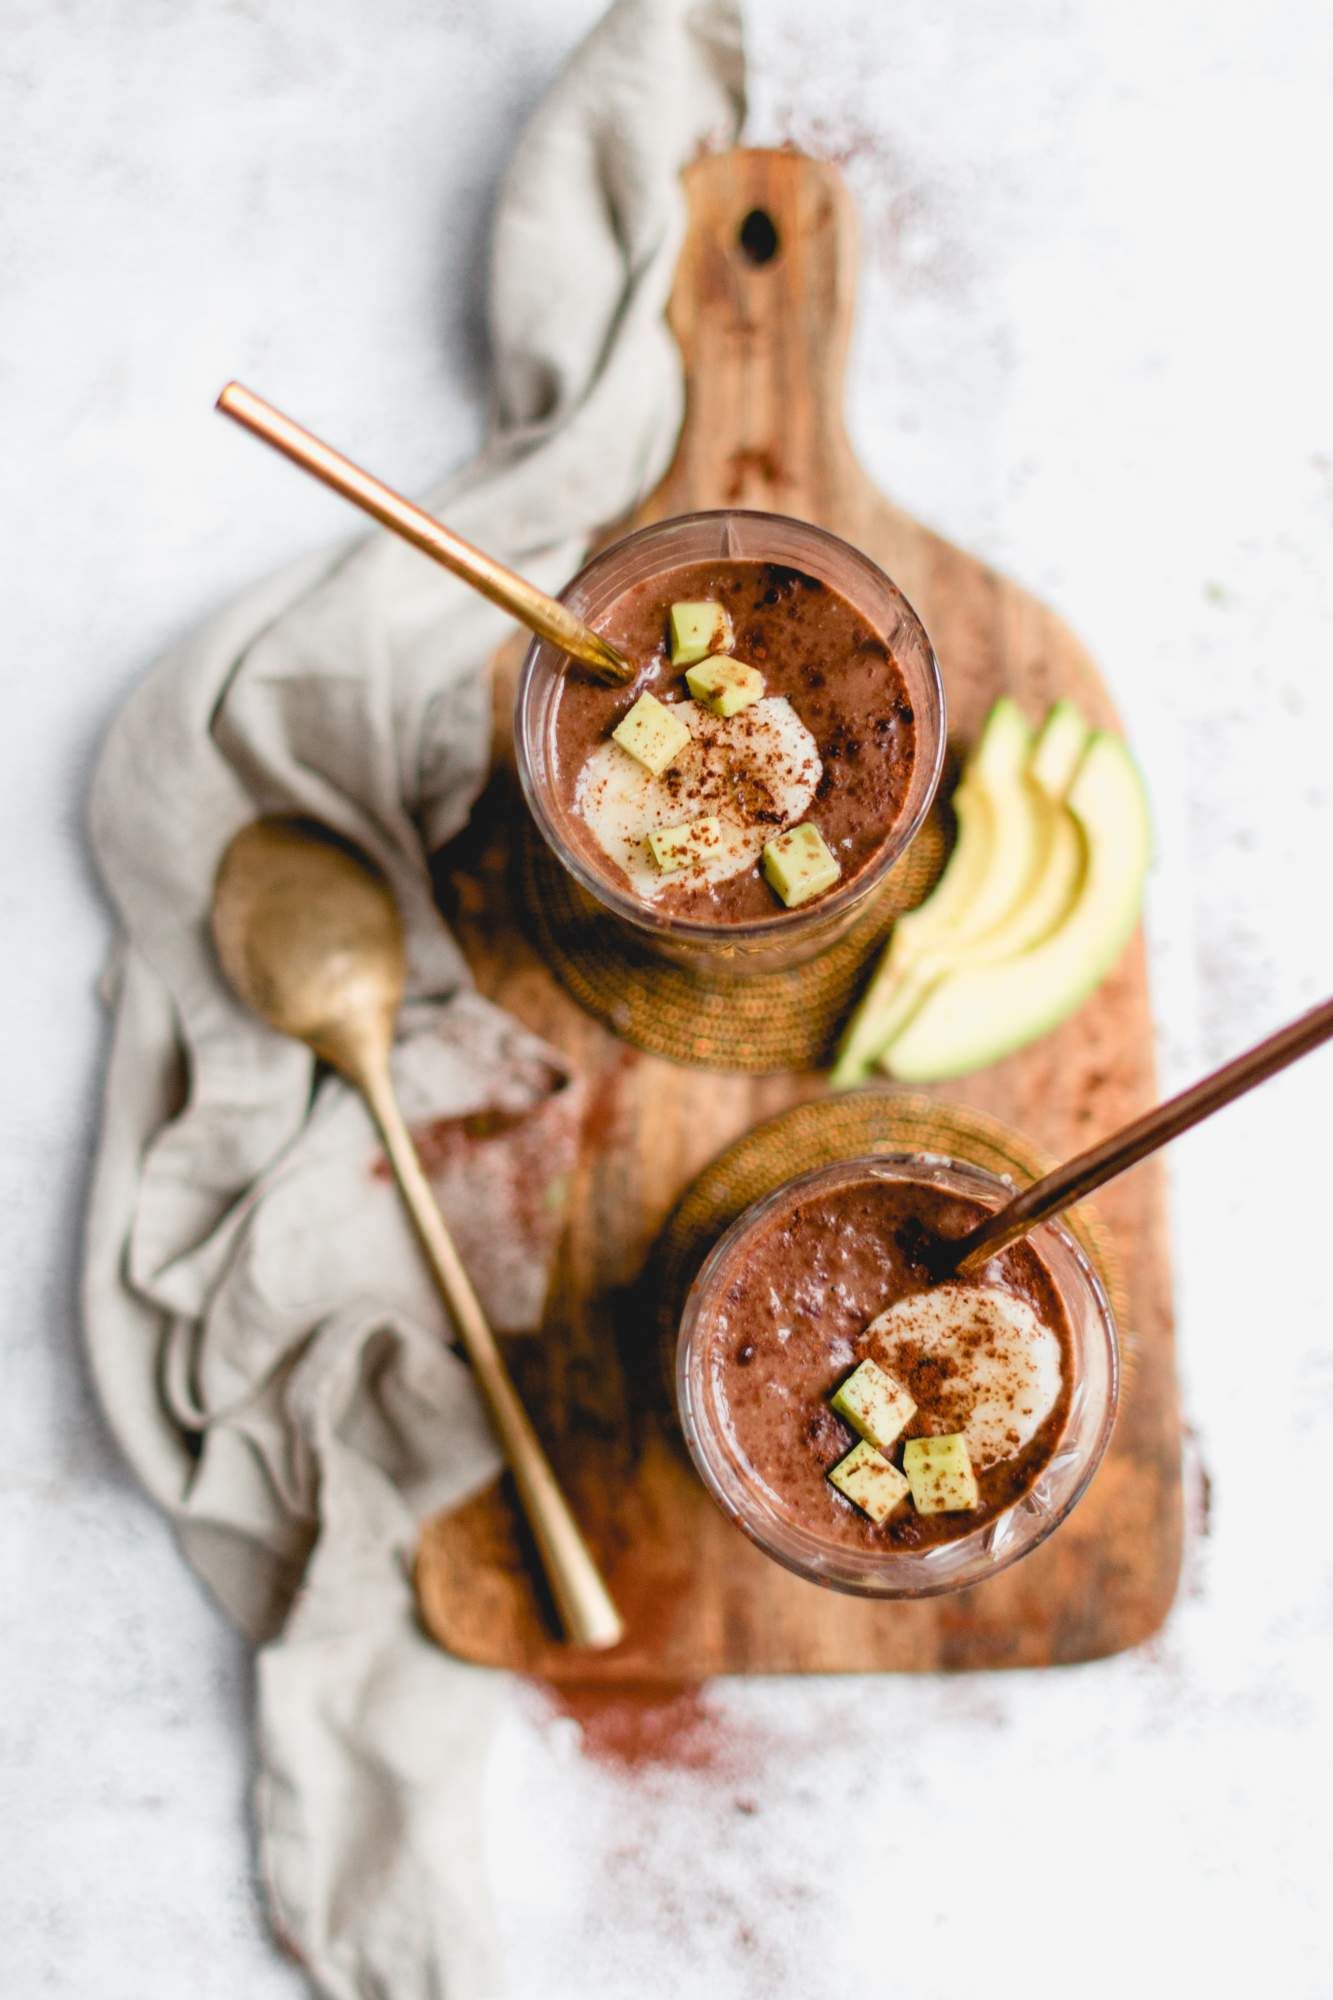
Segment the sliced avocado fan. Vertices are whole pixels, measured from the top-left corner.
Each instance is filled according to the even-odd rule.
[[[1076,892],[1063,918],[1041,941],[997,962],[964,965],[941,978],[881,1058],[884,1069],[899,1081],[924,1082],[957,1076],[996,1062],[1060,1024],[1099,985],[1123,951],[1137,923],[1151,848],[1149,810],[1141,777],[1123,740],[1105,732],[1093,735],[1066,795],[1067,809],[1076,824],[1084,852]]]
[[[934,982],[1017,916],[1041,885],[1046,927],[1058,917],[1061,883],[1068,891],[1068,861],[1074,830],[1066,828],[1060,856],[1050,860],[1056,815],[1050,791],[1065,766],[1070,777],[1088,732],[1070,703],[1054,708],[1034,747],[1031,730],[1013,700],[1005,696],[991,709],[953,799],[959,832],[947,866],[930,898],[896,924],[884,954],[838,1048],[830,1080],[836,1089],[863,1082],[886,1047],[909,1021]],[[1028,777],[1041,757],[1042,784]]]

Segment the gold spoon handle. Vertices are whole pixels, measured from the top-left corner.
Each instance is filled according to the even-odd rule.
[[[623,1623],[570,1510],[552,1468],[521,1403],[480,1302],[437,1205],[396,1100],[385,1062],[361,1064],[357,1080],[381,1133],[392,1168],[502,1444],[565,1630],[574,1645],[601,1650],[616,1646],[624,1635]]]
[[[473,545],[238,382],[227,383],[215,407],[453,573],[528,628],[613,682],[624,683],[633,678],[633,666],[621,653],[554,598]]]

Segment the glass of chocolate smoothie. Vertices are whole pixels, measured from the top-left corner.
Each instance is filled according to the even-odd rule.
[[[746,1211],[723,1236],[702,1266],[685,1305],[676,1355],[676,1395],[684,1435],[698,1471],[721,1508],[770,1556],[812,1581],[866,1596],[929,1596],[980,1582],[1027,1554],[1058,1526],[1083,1494],[1109,1441],[1119,1386],[1115,1325],[1103,1287],[1081,1249],[1059,1223],[1044,1224],[966,1279],[933,1277],[930,1245],[960,1234],[1013,1193],[1006,1183],[980,1168],[930,1155],[885,1155],[849,1161],[800,1176]]]
[[[945,739],[943,691],[930,639],[902,593],[871,561],[831,534],[794,519],[744,510],[678,517],[637,531],[599,553],[563,592],[563,601],[636,663],[633,685],[612,687],[541,640],[529,648],[518,688],[515,735],[519,776],[535,822],[557,857],[600,907],[658,952],[689,964],[768,969],[811,957],[852,921],[919,829],[938,784]]]

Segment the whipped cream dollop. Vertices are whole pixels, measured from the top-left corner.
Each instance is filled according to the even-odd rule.
[[[764,697],[734,716],[720,719],[692,700],[668,705],[690,729],[691,740],[668,769],[655,777],[610,738],[591,751],[578,776],[574,804],[601,850],[627,877],[635,894],[652,901],[671,885],[722,882],[757,864],[766,841],[803,817],[814,798],[823,768],[815,740],[785,697]],[[679,871],[663,872],[652,858],[645,836],[653,830],[683,825],[711,815],[721,822],[719,838]]]
[[[1062,1349],[1058,1338],[1026,1301],[1000,1288],[949,1284],[896,1302],[870,1324],[865,1333],[866,1351],[910,1390],[919,1407],[919,1428],[936,1435],[963,1433],[977,1471],[1017,1455],[1031,1440],[1057,1402],[1062,1382]]]

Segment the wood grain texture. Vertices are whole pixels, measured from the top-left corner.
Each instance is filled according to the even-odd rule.
[[[514,1346],[520,1385],[629,1624],[625,1645],[601,1657],[559,1646],[504,1484],[424,1529],[417,1569],[422,1618],[442,1645],[468,1659],[570,1681],[682,1681],[728,1672],[917,1670],[1046,1665],[1103,1656],[1147,1638],[1166,1616],[1177,1581],[1181,1534],[1179,1442],[1162,1169],[1151,1160],[1103,1192],[1096,1205],[1126,1268],[1133,1352],[1114,1441],[1086,1499],[1053,1539],[1017,1567],[966,1594],[919,1603],[871,1603],[816,1589],[760,1555],[715,1509],[692,1473],[667,1403],[646,1269],[656,1234],[686,1183],[722,1147],[759,1119],[825,1088],[814,1074],[751,1078],[677,1068],[620,1044],[557,988],[524,939],[511,905],[510,839],[521,809],[507,756],[514,653],[497,671],[497,770],[471,830],[442,859],[441,890],[483,990],[565,1051],[588,1078],[590,1111],[543,1339]],[[792,154],[750,151],[702,161],[686,175],[690,219],[669,313],[684,358],[688,409],[673,466],[630,525],[706,506],[747,505],[803,516],[834,530],[875,557],[911,598],[935,641],[946,683],[952,738],[967,745],[994,698],[1008,690],[1034,720],[1059,695],[1073,694],[1097,723],[1115,723],[1111,702],[1084,648],[1049,608],[891,505],[858,466],[843,425],[843,372],[857,265],[853,206],[837,171]],[[994,1114],[1058,1157],[1074,1152],[1145,1108],[1156,1096],[1144,951],[1137,938],[1110,979],[1070,1022],[1030,1049],[938,1093]],[[757,208],[777,224],[778,255],[756,267],[738,246],[740,223]]]

